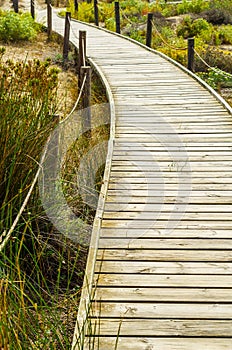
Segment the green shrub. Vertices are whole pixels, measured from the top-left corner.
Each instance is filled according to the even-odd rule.
[[[220,44],[232,44],[232,25],[223,25],[219,27],[217,31],[219,36],[220,42]]]
[[[221,87],[225,87],[232,86],[232,75],[228,73],[217,68],[211,68],[206,72],[198,73],[199,76],[204,80],[212,87],[216,90],[220,90]]]
[[[2,10],[0,13],[0,39],[6,42],[11,41],[27,40],[31,40],[35,38],[40,28],[40,25],[36,24],[29,13],[16,14],[16,13],[9,11],[3,12]]]
[[[189,16],[185,16],[182,21],[178,26],[176,31],[178,36],[182,36],[183,38],[187,38],[201,35],[203,32],[208,34],[208,38],[212,36],[213,28],[213,26],[207,22],[207,21],[202,18],[201,18],[194,20]]]
[[[198,45],[196,45],[196,49],[197,51],[206,63],[210,66],[232,74],[232,53],[228,51],[222,50],[221,49],[210,46],[206,47],[201,47]],[[196,56],[195,61],[195,69],[196,71],[207,72],[208,67]]]
[[[199,13],[209,8],[209,4],[207,1],[203,0],[194,0],[190,1],[186,0],[183,0],[182,3],[178,4],[177,7],[177,12],[178,14],[195,13]]]
[[[228,14],[232,15],[232,11],[231,0],[211,0],[209,4],[210,4],[210,9],[217,9],[223,11]]]

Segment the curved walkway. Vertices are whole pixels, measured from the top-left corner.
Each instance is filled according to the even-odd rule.
[[[94,27],[72,21],[71,41],[77,45],[78,30],[87,30],[87,54],[103,74],[109,93],[113,122],[105,178],[94,227],[87,268],[87,272],[73,345],[73,349],[83,348],[77,345],[78,329],[83,324],[87,325],[81,334],[85,339],[85,349],[182,350],[213,350],[232,349],[232,127],[231,109],[185,71],[160,55],[137,44]],[[53,26],[54,30],[63,34],[64,21],[55,16]],[[85,322],[88,297],[90,289],[92,302]],[[90,279],[94,272],[94,281]]]

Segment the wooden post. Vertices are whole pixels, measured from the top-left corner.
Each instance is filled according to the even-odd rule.
[[[81,73],[81,68],[82,66],[86,66],[86,31],[79,31],[79,46],[78,71],[78,77],[79,75],[78,83],[79,91],[81,87],[81,81],[80,77]]]
[[[115,8],[115,15],[116,29],[116,33],[119,33],[120,35],[120,9],[119,2],[115,2],[114,4]]]
[[[194,71],[194,38],[188,38],[188,68],[190,71]]]
[[[47,30],[48,38],[50,38],[52,33],[52,11],[51,0],[47,0]]]
[[[65,21],[65,27],[64,36],[63,53],[63,58],[64,62],[68,59],[69,45],[70,28],[71,14],[70,12],[66,12]]]
[[[151,47],[152,35],[152,25],[153,13],[148,13],[147,20],[147,25],[146,40],[146,46]]]
[[[31,15],[34,20],[35,18],[35,4],[34,0],[31,0],[30,4],[31,2]]]
[[[81,85],[82,85],[85,77],[86,76],[82,97],[83,118],[82,121],[82,131],[83,133],[92,131],[91,130],[91,111],[90,107],[91,103],[91,67],[87,66],[83,67],[81,67],[80,74]]]
[[[94,0],[94,10],[95,24],[97,26],[99,26],[99,22],[98,7],[98,1],[96,0]]]
[[[78,12],[78,0],[74,0],[74,4],[75,12]]]
[[[18,5],[18,0],[13,0],[13,8],[15,13],[18,13],[19,10]]]

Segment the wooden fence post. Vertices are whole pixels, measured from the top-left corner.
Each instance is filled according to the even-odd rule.
[[[47,0],[47,30],[48,38],[50,38],[52,33],[52,11],[51,0]]]
[[[147,25],[146,40],[146,46],[151,47],[152,35],[152,25],[153,13],[148,13],[147,20]]]
[[[194,38],[188,38],[188,68],[190,71],[194,71]]]
[[[30,4],[31,2],[31,15],[34,20],[35,18],[35,4],[34,0],[31,0]]]
[[[98,1],[96,0],[94,0],[94,10],[95,24],[97,26],[99,26],[99,21],[98,6]]]
[[[18,5],[18,0],[13,0],[13,8],[15,13],[18,13],[19,10]]]
[[[81,81],[80,77],[81,73],[81,68],[82,66],[86,66],[86,31],[79,31],[79,47],[78,64],[78,69],[77,67],[79,79],[78,80],[78,85],[80,91],[81,85]]]
[[[83,67],[81,67],[80,74],[81,85],[82,85],[85,77],[86,75],[86,78],[83,90],[82,101],[83,114],[82,121],[82,131],[83,133],[88,132],[88,134],[91,130],[91,107],[90,109],[91,101],[91,67],[87,66]]]
[[[66,12],[65,21],[65,27],[64,36],[63,53],[63,58],[64,62],[68,59],[69,45],[70,28],[71,14],[70,12]]]
[[[74,0],[74,4],[75,12],[78,12],[78,0]]]
[[[117,1],[114,3],[115,7],[115,15],[116,29],[116,33],[119,33],[120,35],[120,9],[119,2]]]

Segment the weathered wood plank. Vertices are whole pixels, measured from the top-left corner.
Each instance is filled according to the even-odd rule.
[[[221,288],[175,288],[171,287],[163,288],[158,287],[148,288],[143,288],[138,286],[136,287],[98,287],[94,295],[94,300],[101,301],[115,301],[113,302],[123,301],[134,302],[132,301],[147,302],[191,302],[210,302],[221,303],[232,302],[232,289],[228,288],[225,289]]]
[[[178,193],[178,198],[177,196],[177,192],[165,193],[155,196],[143,196],[145,195],[137,196],[129,196],[126,192],[125,196],[117,195],[116,190],[114,195],[108,195],[107,197],[108,203],[118,203],[119,205],[127,203],[134,203],[138,204],[141,203],[145,204],[149,202],[150,204],[155,203],[160,203],[160,205],[165,204],[185,203],[192,204],[209,204],[213,205],[218,204],[232,204],[232,196],[227,193],[223,194],[224,193],[215,194],[215,192],[206,194],[206,193],[198,194],[192,191],[190,196]],[[169,196],[170,193],[173,196]]]
[[[211,221],[185,220],[184,221],[182,216],[181,218],[171,219],[170,217],[169,222],[160,219],[156,220],[142,220],[132,219],[134,220],[126,219],[117,220],[111,219],[106,219],[102,220],[102,228],[112,228],[116,229],[121,228],[133,229],[142,228],[144,233],[148,229],[166,229],[172,231],[175,229],[204,229],[202,230],[209,229],[213,230],[222,229],[232,229],[232,222],[227,220],[220,219]]]
[[[220,263],[212,262],[214,263],[192,262],[154,262],[122,261],[118,261],[116,265],[114,261],[98,261],[96,264],[95,271],[103,273],[138,274],[187,274],[200,275],[204,274],[213,275],[219,274],[224,275],[232,275],[232,263]],[[117,244],[120,246],[120,243]]]
[[[106,302],[102,303],[96,302],[93,307],[95,314],[105,318],[108,317],[116,317],[124,319],[131,318],[142,318],[147,319],[151,318],[156,319],[164,318],[171,319],[175,318],[176,319],[194,319],[199,320],[204,319],[215,319],[230,320],[230,332],[232,332],[232,320],[231,316],[232,312],[232,304],[220,304],[184,303],[145,303],[133,302],[132,304],[128,302]],[[232,336],[232,334],[227,333],[227,336]]]
[[[203,339],[196,338],[192,338],[188,339],[179,337],[177,338],[152,338],[140,337],[134,338],[130,337],[122,338],[120,336],[118,341],[115,337],[109,338],[105,338],[100,338],[100,341],[96,340],[95,344],[99,344],[100,348],[103,350],[113,349],[116,343],[117,345],[117,350],[146,350],[150,349],[152,350],[157,348],[160,350],[171,350],[169,349],[178,350],[195,350],[197,346],[197,348],[203,350],[230,350],[231,338],[229,339],[218,338],[214,339],[202,338]]]
[[[188,212],[181,209],[179,211],[178,206],[173,206],[172,211],[170,212],[162,212],[160,207],[160,213],[158,210],[153,212],[146,212],[146,207],[145,210],[141,212],[142,211],[121,211],[117,212],[113,211],[104,211],[103,216],[104,219],[119,220],[127,219],[131,219],[131,220],[135,219],[143,221],[152,220],[155,222],[157,220],[166,220],[173,219],[184,221],[190,221],[194,220],[199,221],[212,221],[210,222],[216,221],[223,220],[232,222],[232,217],[231,212],[214,212],[213,210],[211,215],[210,212]],[[186,207],[187,210],[187,204]]]
[[[215,262],[232,262],[232,251],[216,250],[179,250],[175,249],[169,250],[168,249],[162,250],[154,250],[128,249],[99,249],[97,259],[102,261],[102,259],[116,261],[122,260],[127,261],[167,261],[184,262],[188,261]]]
[[[170,238],[168,239],[177,238],[192,238],[196,239],[200,238],[209,239],[219,239],[217,238],[223,239],[232,238],[232,229],[210,228],[204,228],[199,226],[194,228],[187,227],[183,228],[175,228],[175,230],[163,228],[150,228],[144,230],[140,228],[117,228],[117,230],[114,228],[109,228],[101,227],[101,237],[105,237],[112,238],[116,237],[119,238],[135,238],[139,237],[148,238]]]
[[[100,350],[105,350],[114,349],[117,343],[117,350],[177,350],[194,350],[198,349],[203,350],[231,350],[231,346],[232,338],[205,338],[201,338],[193,337],[189,338],[175,337],[177,338],[167,337],[160,338],[156,337],[151,338],[141,337],[120,337],[120,335],[118,340],[117,337],[100,337],[100,339],[96,338],[95,341],[95,347],[98,343]],[[88,347],[88,341],[84,350],[90,349]]]
[[[122,211],[139,213],[143,211],[145,219],[149,212],[154,213],[159,212],[166,213],[170,213],[174,210],[185,213],[194,213],[198,214],[203,213],[232,213],[232,204],[215,204],[210,206],[199,203],[200,204],[190,204],[186,201],[185,203],[178,202],[174,204],[165,204],[161,202],[159,203],[149,203],[149,199],[146,203],[124,203],[118,204],[106,202],[105,207],[105,213],[110,212],[124,212]]]
[[[151,320],[131,319],[112,319],[110,318],[106,319],[100,319],[99,336],[117,336],[119,331],[120,337],[127,336],[141,337],[145,336],[152,337],[168,337],[174,336],[183,337],[208,337],[212,336],[217,337],[232,337],[232,325],[231,320],[187,320],[173,319],[169,320],[165,319],[156,320],[156,319]]]

